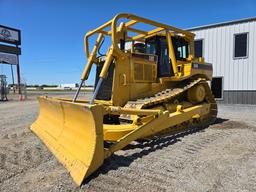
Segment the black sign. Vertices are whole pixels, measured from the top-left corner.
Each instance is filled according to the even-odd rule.
[[[0,42],[10,43],[11,44],[20,45],[21,43],[21,39],[20,30],[4,26],[0,25]]]
[[[0,52],[13,54],[20,55],[21,55],[21,49],[19,47],[15,47],[6,45],[1,45],[0,43]]]

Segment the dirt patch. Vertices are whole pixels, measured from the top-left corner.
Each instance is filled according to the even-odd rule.
[[[256,108],[245,111],[242,109],[235,110],[220,106],[219,119],[216,124],[212,125],[205,129],[196,129],[170,136],[163,137],[157,140],[140,142],[134,142],[124,149],[117,152],[111,157],[105,161],[104,165],[85,182],[81,187],[77,187],[74,183],[64,167],[60,164],[36,136],[30,131],[29,127],[36,118],[38,113],[38,106],[36,100],[32,99],[25,102],[19,102],[15,101],[2,103],[0,105],[0,191],[119,191],[236,191],[256,191],[256,128],[254,127],[256,120],[255,114]],[[246,121],[242,116],[246,115]]]
[[[238,121],[235,121],[231,120],[218,118],[216,121],[214,126],[211,127],[214,129],[251,129],[252,127],[253,126],[249,126],[246,122],[239,121],[241,122]]]

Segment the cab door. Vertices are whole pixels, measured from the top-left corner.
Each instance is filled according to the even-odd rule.
[[[169,51],[167,41],[165,36],[155,36],[146,40],[146,53],[149,54],[153,54],[158,56],[157,68],[158,68],[157,75],[158,79],[160,77],[170,77],[174,75],[173,69],[172,67],[171,60],[169,55]]]

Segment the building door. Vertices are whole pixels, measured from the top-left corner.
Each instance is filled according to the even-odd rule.
[[[216,99],[222,100],[223,98],[223,77],[213,77],[211,83],[211,89],[213,94]]]

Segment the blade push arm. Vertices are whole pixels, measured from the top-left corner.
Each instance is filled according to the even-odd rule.
[[[98,36],[96,43],[92,51],[92,52],[88,58],[87,64],[83,72],[81,77],[81,81],[75,95],[73,99],[73,102],[75,102],[78,96],[82,86],[85,80],[87,80],[92,66],[93,62],[94,61],[96,57],[97,51],[101,42],[103,38],[103,34],[100,33]]]

